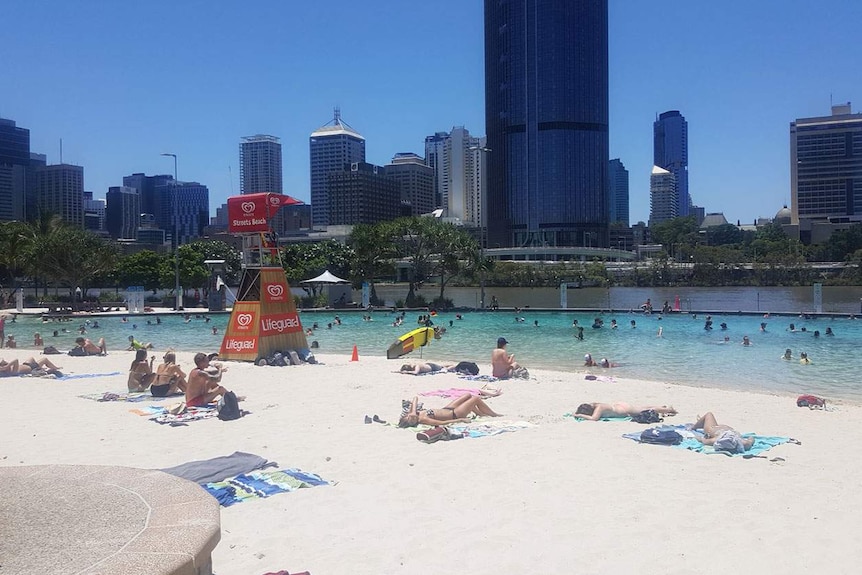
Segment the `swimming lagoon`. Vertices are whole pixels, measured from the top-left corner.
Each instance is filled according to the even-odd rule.
[[[462,312],[460,321],[452,311],[432,317],[434,324],[448,328],[443,338],[390,364],[395,371],[403,362],[421,358],[454,361],[468,360],[487,365],[498,336],[509,340],[508,349],[525,368],[544,368],[573,373],[572,383],[582,380],[584,372],[689,385],[785,394],[811,393],[862,402],[862,385],[858,374],[862,373],[862,321],[840,316],[801,317],[788,315],[766,317],[755,314],[712,314],[712,330],[704,329],[706,316],[686,313],[660,314],[522,310],[519,314],[503,310],[496,312]],[[218,351],[229,315],[211,314],[209,322],[193,316],[188,322],[178,315],[163,315],[158,325],[154,315],[130,315],[126,324],[118,317],[89,317],[101,326],[95,330],[88,326],[87,338],[105,337],[110,352],[125,349],[129,334],[142,342],[153,342],[158,359],[166,348],[188,351]],[[392,326],[398,312],[374,311],[370,321],[362,319],[366,312],[305,311],[299,315],[305,328],[318,324],[309,341],[317,340],[320,353],[350,354],[355,344],[360,355],[384,356],[387,348],[399,336],[419,326],[416,322],[421,312],[407,312],[402,326]],[[41,333],[45,343],[64,351],[72,347],[78,328],[88,317],[76,317],[73,322],[43,322],[35,316],[18,316],[14,324],[7,320],[6,335],[13,334],[21,347],[32,347],[34,331]],[[619,366],[610,369],[584,368],[584,354],[590,353],[596,362],[605,357]],[[578,340],[572,325],[575,318],[584,329],[584,340]],[[814,363],[800,365],[799,353],[805,351]],[[792,349],[793,361],[780,360],[786,348]],[[604,320],[604,327],[595,329],[591,327],[596,316]],[[752,341],[749,347],[740,343],[746,334]],[[340,326],[334,322],[335,314],[343,320]],[[766,331],[761,331],[760,322],[766,322]],[[835,335],[825,336],[827,326]],[[614,318],[619,328],[610,328]],[[788,330],[792,322],[797,331]]]

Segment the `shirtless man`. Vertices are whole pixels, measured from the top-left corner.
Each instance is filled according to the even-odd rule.
[[[508,343],[505,338],[501,337],[497,341],[497,348],[492,351],[491,359],[492,371],[492,376],[499,378],[510,378],[514,370],[521,366],[514,360],[514,355],[507,353],[505,348]]]
[[[640,414],[642,411],[653,410],[660,414],[672,416],[678,413],[673,407],[663,406],[634,406],[630,404],[621,402],[612,404],[600,403],[583,403],[576,409],[575,418],[596,421],[604,417],[631,417]]]
[[[75,341],[77,347],[81,348],[85,353],[81,355],[107,355],[106,345],[104,338],[100,338],[97,344],[94,344],[90,339],[82,337],[78,337]],[[75,355],[74,353],[69,355]]]
[[[190,372],[185,391],[186,407],[196,407],[205,405],[213,401],[218,397],[224,395],[228,391],[219,384],[226,368],[217,366],[214,374],[208,371],[210,361],[208,355],[198,352],[194,357],[195,368]]]
[[[429,373],[441,371],[447,371],[454,368],[456,364],[439,364],[431,362],[418,362],[414,364],[405,364],[401,366],[399,373],[411,374],[412,375],[418,375],[424,373]]]
[[[710,411],[705,414],[692,426],[692,430],[703,429],[705,438],[696,437],[698,441],[705,445],[711,445],[717,450],[722,450],[729,451],[733,453],[743,453],[751,448],[755,440],[753,437],[744,438],[735,430],[731,427],[727,425],[718,424],[714,416]]]

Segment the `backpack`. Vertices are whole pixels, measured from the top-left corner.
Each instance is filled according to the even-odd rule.
[[[68,352],[69,357],[70,356],[82,357],[88,355],[87,351],[82,347],[78,346],[77,346],[73,348]]]
[[[289,365],[281,352],[275,352],[271,357],[269,361],[269,365],[278,366],[284,366]]]
[[[826,406],[826,400],[822,398],[816,396],[810,395],[800,395],[797,399],[797,407],[807,407],[810,409],[824,409]]]
[[[631,417],[632,421],[643,424],[649,424],[653,423],[662,422],[663,418],[654,410],[645,410]]]
[[[218,418],[223,421],[239,419],[242,415],[242,411],[240,410],[237,398],[233,391],[229,391],[224,394],[223,398],[219,403],[218,414]]]
[[[471,375],[479,375],[479,368],[477,364],[473,362],[461,361],[455,366],[454,371],[460,374]]]
[[[661,445],[676,445],[682,442],[683,438],[681,435],[672,429],[651,428],[643,431],[640,436],[640,442]]]

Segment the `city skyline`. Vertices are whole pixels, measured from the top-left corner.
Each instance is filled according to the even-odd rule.
[[[367,161],[383,166],[400,151],[422,153],[424,136],[461,124],[478,136],[485,135],[483,21],[482,2],[445,1],[427,6],[380,1],[384,18],[345,1],[292,6],[263,2],[254,12],[235,9],[202,11],[199,6],[153,1],[143,13],[124,6],[80,7],[58,2],[11,6],[7,40],[0,48],[4,79],[16,88],[0,97],[0,115],[31,131],[31,151],[48,155],[49,163],[58,163],[59,139],[64,139],[64,163],[85,166],[84,187],[100,198],[130,172],[171,173],[169,162],[158,154],[169,151],[178,154],[179,179],[206,182],[211,190],[211,213],[230,195],[239,193],[238,139],[251,133],[274,134],[284,143],[284,193],[309,201],[307,135],[328,120],[336,104],[368,143]],[[862,16],[862,7],[850,2],[766,1],[754,4],[734,1],[715,6],[667,0],[659,11],[643,2],[610,1],[609,25],[610,109],[610,158],[620,158],[630,172],[631,224],[649,217],[649,175],[652,165],[652,121],[664,110],[680,110],[689,122],[689,187],[695,203],[747,224],[790,203],[788,125],[797,118],[826,115],[831,103],[854,102],[854,111],[862,107],[862,82],[852,70],[862,51],[855,39],[855,24]],[[315,42],[322,28],[328,32],[326,46]],[[132,18],[140,24],[131,29],[123,24]]]

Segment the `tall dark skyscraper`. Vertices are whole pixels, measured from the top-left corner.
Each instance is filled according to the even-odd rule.
[[[609,166],[609,190],[610,222],[613,223],[617,222],[622,223],[627,227],[629,226],[629,174],[624,165],[620,159],[611,159]]]
[[[654,123],[654,165],[669,171],[675,176],[678,205],[678,216],[688,216],[691,203],[688,184],[688,159],[687,122],[679,111],[673,110],[662,113]]]
[[[488,161],[488,247],[529,246],[608,246],[608,4],[606,0],[485,0],[485,82]]]
[[[314,226],[323,226],[330,225],[330,211],[327,187],[329,174],[333,172],[341,172],[345,164],[365,163],[365,138],[341,120],[340,108],[335,108],[333,121],[312,132],[309,140],[310,160],[310,195],[312,207],[312,222]]]
[[[27,173],[30,162],[30,134],[28,129],[16,126],[15,121],[0,118],[0,220],[24,220],[27,215],[26,204]]]

